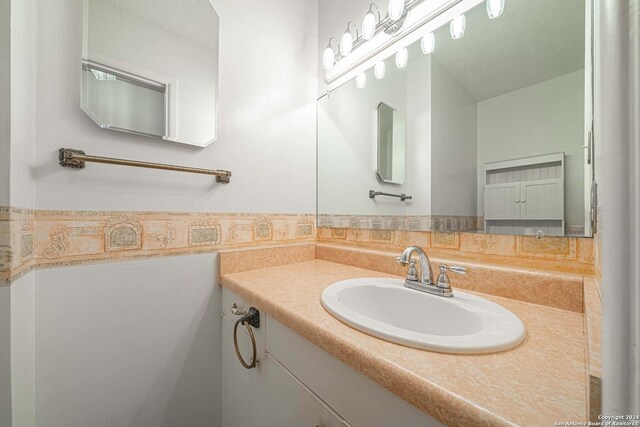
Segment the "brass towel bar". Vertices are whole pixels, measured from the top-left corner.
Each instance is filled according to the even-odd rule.
[[[87,155],[82,151],[73,149],[61,148],[59,151],[59,164],[64,167],[68,167],[72,168],[81,169],[85,167],[85,162],[91,162],[136,167],[166,170],[191,173],[200,174],[212,175],[216,176],[216,181],[220,183],[229,183],[232,172],[225,170],[216,170],[190,167],[180,166],[158,163],[146,162],[106,157]]]

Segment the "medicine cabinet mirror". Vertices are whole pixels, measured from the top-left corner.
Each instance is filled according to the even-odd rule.
[[[404,183],[405,179],[405,119],[403,114],[383,102],[378,105],[377,150],[377,174],[380,180],[387,183],[400,184]]]
[[[209,0],[194,0],[187,2],[176,0],[84,0],[83,46],[82,53],[82,89],[81,108],[101,128],[120,131],[203,147],[213,142],[217,136],[218,62],[218,43],[219,19]]]
[[[400,45],[383,60],[386,73],[374,73],[374,65],[318,100],[317,150],[318,154],[318,227],[478,232],[540,236],[591,236],[591,189],[593,171],[591,29],[590,1],[506,0],[502,14],[489,18],[485,2],[472,2],[464,15],[467,26],[451,28],[449,20],[438,19],[426,23],[413,43]],[[436,48],[430,53],[431,43],[420,42],[432,32]],[[396,61],[395,52],[408,53],[408,61]],[[388,193],[369,198],[369,191]],[[387,195],[413,196],[404,199]]]

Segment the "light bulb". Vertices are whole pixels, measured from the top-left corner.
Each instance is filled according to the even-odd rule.
[[[505,0],[486,0],[486,7],[487,13],[490,19],[494,19],[498,17],[503,13],[505,5]]]
[[[434,51],[435,47],[435,38],[434,33],[430,32],[424,36],[421,40],[421,48],[424,54],[430,54]]]
[[[350,32],[345,32],[342,37],[340,43],[340,51],[343,56],[348,56],[351,52],[353,45],[353,37]]]
[[[358,89],[362,89],[365,88],[366,84],[367,77],[365,73],[363,72],[356,76],[356,86]]]
[[[379,80],[383,78],[384,78],[386,69],[385,67],[385,63],[383,62],[378,62],[374,67],[374,74],[375,78]]]
[[[388,14],[390,19],[394,21],[400,19],[404,12],[405,4],[405,0],[390,0],[388,7]]]
[[[328,71],[332,69],[334,65],[335,58],[335,54],[331,46],[327,46],[323,54],[322,60],[323,66],[323,68]]]
[[[335,63],[335,52],[331,45],[332,40],[337,42],[335,38],[331,37],[326,48],[323,53],[322,60],[323,68],[327,71],[332,69]]]
[[[459,15],[453,19],[450,23],[450,34],[453,39],[460,39],[464,34],[466,26],[466,20],[465,15]]]
[[[375,34],[377,24],[380,20],[380,13],[375,3],[371,3],[370,7],[365,16],[363,21],[362,28],[363,38],[366,40],[370,40]]]
[[[403,48],[396,53],[395,60],[396,64],[398,68],[402,68],[406,67],[408,60],[408,52],[406,48]]]
[[[354,37],[350,29],[351,24],[355,27],[355,25],[351,20],[347,25],[347,27],[341,39],[339,44],[340,52],[343,56],[347,56],[351,53],[353,46]],[[356,32],[357,35],[357,29]]]
[[[362,32],[364,40],[370,40],[374,36],[376,27],[376,19],[372,12],[368,12],[365,16],[362,25]]]

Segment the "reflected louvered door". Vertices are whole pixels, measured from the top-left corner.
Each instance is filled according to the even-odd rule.
[[[500,219],[505,220],[520,219],[520,206],[519,183],[512,182],[512,183],[486,185],[484,191],[485,220],[495,220]]]
[[[564,220],[564,194],[563,187],[564,183],[562,179],[546,179],[520,183],[520,193],[521,219],[526,220]]]

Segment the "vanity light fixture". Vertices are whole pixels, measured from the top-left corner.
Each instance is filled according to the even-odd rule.
[[[505,5],[505,0],[486,0],[486,8],[489,19],[494,19],[498,17],[503,13]]]
[[[464,14],[456,17],[450,22],[450,32],[451,36],[454,40],[456,39],[460,39],[464,34],[466,26],[466,19]]]
[[[354,39],[357,39],[359,35],[356,25],[353,21],[349,21],[346,29],[340,41],[340,52],[343,56],[347,56],[351,53],[353,46]],[[355,30],[355,38],[350,29],[352,25]]]
[[[366,84],[367,77],[365,73],[366,72],[362,72],[356,76],[356,86],[358,89],[362,89],[365,88]]]
[[[332,40],[338,44],[337,40],[333,37],[331,37],[327,46],[323,54],[322,60],[323,68],[328,71],[328,70],[332,69],[335,63],[335,52],[331,45]]]
[[[430,54],[434,51],[435,47],[435,35],[432,33],[434,32],[430,32],[428,33],[422,37],[421,42],[421,48],[424,54],[426,55]]]
[[[406,66],[408,62],[408,52],[406,48],[402,48],[396,53],[395,58],[396,67],[401,68],[407,67]]]
[[[390,19],[394,21],[399,20],[403,16],[405,9],[405,0],[390,0],[388,7],[388,15]]]
[[[386,69],[384,61],[377,63],[374,67],[374,74],[375,78],[379,80],[383,78],[384,78]]]
[[[371,2],[362,22],[362,30],[360,34],[355,22],[349,21],[346,30],[339,40],[337,50],[331,46],[331,39],[323,54],[322,61],[327,76],[331,74],[329,71],[333,69],[334,65],[351,54],[354,48],[356,48],[370,40],[372,40],[377,32],[382,31],[392,37],[399,35],[403,28],[409,13],[412,8],[427,0],[389,0],[388,9],[388,14],[382,17],[380,8],[374,3]],[[333,50],[333,61],[329,56]]]
[[[380,13],[375,3],[371,3],[368,11],[363,20],[362,27],[362,35],[365,40],[370,40],[375,34],[377,26],[381,18]]]

